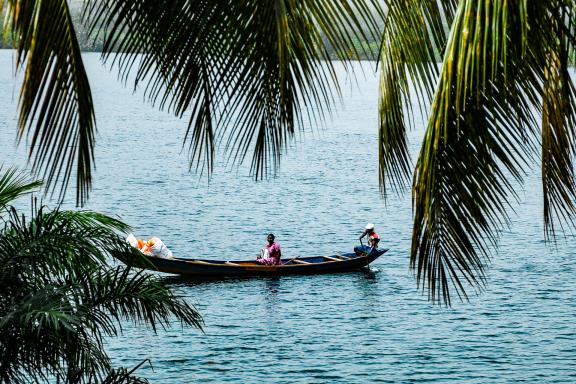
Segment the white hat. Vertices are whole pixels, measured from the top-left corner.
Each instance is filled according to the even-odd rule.
[[[376,226],[372,223],[370,223],[366,225],[365,229],[368,230],[373,230],[375,227]]]

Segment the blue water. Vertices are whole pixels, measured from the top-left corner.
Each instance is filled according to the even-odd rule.
[[[343,97],[323,129],[308,127],[283,158],[277,177],[264,182],[253,182],[248,166],[230,167],[221,156],[211,182],[188,171],[187,154],[180,149],[187,122],[150,107],[138,91],[136,95],[116,82],[115,74],[101,67],[95,54],[85,55],[95,101],[99,133],[96,151],[96,178],[88,208],[115,215],[132,225],[137,237],[160,236],[178,256],[226,259],[251,258],[258,254],[268,232],[275,233],[286,257],[307,254],[327,254],[351,249],[366,222],[375,222],[385,246],[392,250],[373,264],[371,271],[336,275],[270,278],[194,283],[167,278],[167,282],[200,309],[206,323],[204,333],[177,325],[156,335],[148,329],[127,325],[122,336],[108,341],[108,350],[116,365],[132,366],[149,357],[154,368],[144,367],[137,372],[157,383],[215,382],[336,383],[397,382],[452,382],[473,383],[516,382],[576,382],[576,263],[573,236],[561,239],[555,249],[543,243],[542,201],[537,164],[527,177],[510,228],[503,233],[499,250],[489,265],[487,289],[466,303],[455,302],[451,309],[434,307],[418,289],[408,264],[411,229],[410,192],[382,201],[378,191],[377,138],[377,80],[368,67],[354,82],[342,73]],[[15,147],[17,84],[11,74],[13,57],[9,51],[0,51],[0,163],[25,165],[26,146]],[[424,129],[418,119],[416,128],[410,135],[412,152],[416,153]],[[74,207],[73,192],[64,207]]]

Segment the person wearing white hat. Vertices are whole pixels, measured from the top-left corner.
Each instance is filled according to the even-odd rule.
[[[361,243],[363,237],[368,236],[368,245],[356,246],[354,249],[356,253],[370,253],[374,249],[378,249],[378,244],[380,240],[379,236],[374,230],[376,226],[372,223],[367,224],[363,233],[359,238]]]

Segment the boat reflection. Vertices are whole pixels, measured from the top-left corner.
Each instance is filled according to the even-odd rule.
[[[263,281],[266,285],[266,290],[275,291],[279,287],[280,281],[293,281],[299,279],[309,279],[311,275],[282,276],[269,276],[271,277],[261,276],[233,277],[203,277],[183,275],[171,275],[167,276],[164,274],[158,273],[161,282],[174,287],[181,286],[187,286],[208,285],[215,284],[219,285],[224,284],[241,284],[250,281]],[[364,280],[375,280],[379,272],[366,267],[356,271],[323,274],[321,275],[312,275],[316,278],[323,277],[332,277],[336,279],[340,276],[357,276]]]

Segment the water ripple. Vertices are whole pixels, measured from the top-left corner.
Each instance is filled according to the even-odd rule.
[[[361,92],[346,89],[337,118],[329,123],[326,131],[307,135],[285,155],[277,178],[255,183],[244,166],[234,173],[218,167],[210,182],[188,172],[187,155],[179,151],[187,123],[150,107],[117,83],[114,75],[98,65],[98,55],[86,55],[86,64],[93,86],[99,132],[96,154],[96,180],[89,207],[121,217],[135,228],[137,237],[160,235],[177,255],[220,259],[251,258],[258,252],[268,232],[275,232],[286,256],[343,252],[354,246],[362,226],[368,221],[377,223],[384,244],[392,250],[372,266],[371,271],[338,275],[225,280],[200,283],[172,277],[163,280],[198,306],[206,323],[205,333],[178,325],[157,334],[127,323],[122,336],[108,340],[107,347],[115,363],[130,367],[149,357],[154,369],[143,366],[139,373],[158,383],[212,382],[217,383],[429,383],[576,383],[576,298],[574,237],[569,237],[552,250],[542,241],[541,192],[537,173],[529,175],[521,194],[523,200],[509,230],[503,232],[500,249],[488,267],[488,282],[485,293],[451,309],[434,307],[418,290],[413,275],[408,269],[412,213],[409,193],[385,202],[379,198],[376,128],[378,81],[369,75],[358,78]],[[0,104],[0,132],[3,144],[15,142],[16,100],[11,96],[14,82],[10,71],[0,71]],[[0,162],[25,164],[26,150],[4,145]],[[416,129],[409,133],[410,147],[416,154],[423,130],[417,115]],[[0,68],[10,68],[11,54],[0,51]]]

